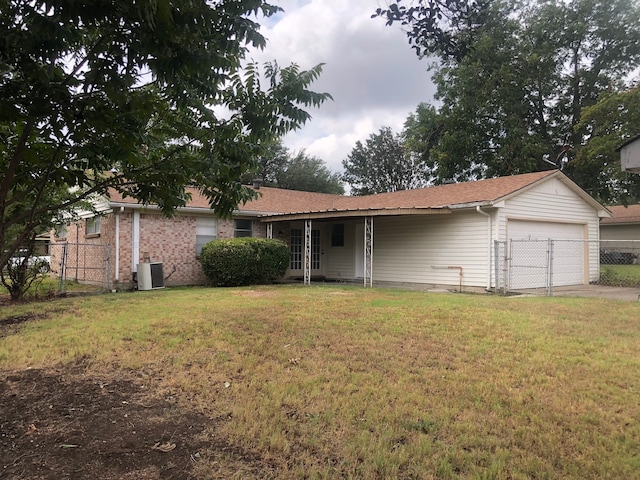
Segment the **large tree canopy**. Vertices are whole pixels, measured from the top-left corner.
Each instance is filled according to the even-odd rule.
[[[125,0],[99,0],[88,3],[65,0],[2,0],[0,12],[0,269],[17,248],[53,217],[95,194],[104,194],[112,187],[145,203],[157,203],[166,215],[187,202],[186,185],[197,185],[219,214],[227,214],[252,193],[238,181],[260,154],[263,143],[302,125],[310,118],[304,107],[320,105],[330,95],[311,92],[307,87],[320,75],[321,65],[304,72],[294,65],[282,69],[276,64],[242,66],[249,46],[262,48],[266,41],[259,33],[255,15],[271,16],[280,9],[261,0],[211,2],[204,0],[148,0],[140,2]]]
[[[559,167],[590,193],[602,201],[618,200],[608,187],[604,188],[593,173],[594,165],[579,161],[581,149],[587,147],[590,137],[586,131],[587,123],[581,121],[586,109],[594,105],[605,92],[625,91],[625,80],[640,62],[640,4],[634,0],[591,0],[545,1],[490,0],[473,4],[469,34],[455,30],[455,35],[470,40],[463,56],[448,53],[448,42],[433,36],[429,25],[420,31],[420,17],[405,14],[402,20],[415,29],[406,32],[410,37],[433,38],[430,51],[439,59],[433,76],[437,86],[439,139],[436,146],[431,145],[429,154],[437,181],[469,179],[521,173]],[[458,10],[462,7],[455,2],[435,2],[435,4]],[[442,21],[450,31],[457,23],[446,22],[446,15]],[[619,144],[629,134],[620,130]],[[640,132],[640,124],[628,128]],[[420,145],[419,136],[411,144]],[[640,181],[636,176],[631,183]]]
[[[404,27],[410,44],[419,56],[437,54],[449,58],[460,60],[467,54],[472,47],[478,29],[484,24],[485,14],[492,0],[428,0],[406,1],[410,6],[405,6],[405,0],[398,0],[390,3],[387,8],[378,8],[373,16],[385,18],[388,26],[398,22]]]
[[[618,149],[621,143],[620,139],[634,137],[640,132],[640,87],[637,86],[621,92],[605,92],[596,104],[584,109],[580,121],[575,127],[577,132],[584,132],[582,144],[574,161],[575,165],[574,175],[581,175],[576,180],[581,183],[593,185],[593,194],[598,197],[607,199],[613,203],[626,203],[640,201],[640,175],[622,172],[620,168],[620,155]]]
[[[412,189],[426,186],[429,180],[429,172],[422,158],[411,154],[405,147],[405,141],[401,135],[393,133],[390,127],[386,126],[381,128],[377,134],[371,134],[364,144],[358,141],[347,158],[343,162],[344,171],[343,180],[351,186],[351,194],[357,196]]]
[[[264,151],[257,159],[255,169],[247,173],[243,178],[243,183],[251,183],[254,178],[261,178],[265,186],[294,190],[338,194],[344,194],[344,188],[339,174],[331,172],[322,159],[308,155],[303,149],[293,155],[283,144],[279,138],[265,147]]]

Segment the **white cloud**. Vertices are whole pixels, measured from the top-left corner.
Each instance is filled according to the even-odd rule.
[[[305,70],[319,63],[325,63],[322,75],[312,86],[312,90],[330,93],[334,99],[325,103],[320,109],[311,109],[312,120],[302,129],[285,136],[285,145],[294,150],[305,149],[309,154],[322,158],[334,172],[342,170],[341,162],[350,152],[358,140],[363,141],[382,126],[389,126],[398,133],[409,113],[415,110],[418,103],[432,101],[435,88],[430,80],[427,60],[419,60],[408,44],[404,33],[396,26],[387,27],[382,19],[370,17],[378,6],[377,0],[316,0],[306,1],[286,0],[278,3],[286,11],[262,22],[261,33],[267,37],[267,48],[261,52],[254,52],[249,56],[260,62],[275,59],[282,67],[294,62]]]

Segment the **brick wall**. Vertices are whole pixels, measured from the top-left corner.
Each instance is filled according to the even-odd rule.
[[[196,254],[196,215],[178,214],[170,219],[155,212],[140,212],[139,257],[133,260],[133,211],[113,212],[101,219],[100,235],[85,235],[85,219],[68,227],[66,238],[55,238],[52,242],[52,264],[55,264],[55,257],[62,250],[54,245],[67,242],[71,244],[108,244],[110,251],[110,271],[109,276],[111,287],[120,290],[133,288],[133,263],[137,264],[146,261],[163,263],[163,271],[166,285],[190,285],[206,283],[206,278]],[[217,239],[233,238],[235,224],[233,219],[217,219]],[[266,238],[266,224],[253,220],[253,236]],[[116,254],[115,250],[116,238],[116,215],[119,219],[119,271],[116,277]],[[276,225],[274,229],[274,238],[278,238]]]

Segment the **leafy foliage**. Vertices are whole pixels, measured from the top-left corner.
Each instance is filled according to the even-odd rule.
[[[141,202],[157,204],[167,216],[189,200],[184,187],[194,185],[201,189],[215,211],[223,216],[254,195],[238,181],[269,141],[303,125],[310,117],[303,107],[318,106],[331,96],[311,91],[307,87],[320,75],[321,64],[303,72],[296,64],[281,69],[276,63],[243,65],[248,46],[262,48],[266,43],[252,17],[259,14],[269,17],[281,9],[262,0],[216,2],[160,0],[140,3],[123,0],[98,0],[89,4],[64,0],[54,2],[6,0],[0,10],[0,266],[4,266],[14,251],[35,231],[55,216],[96,194],[108,194],[110,187]]]
[[[382,127],[378,134],[371,134],[364,144],[359,141],[343,163],[344,171],[343,178],[351,187],[351,194],[357,196],[411,189],[426,186],[430,177],[430,172],[422,159],[410,154],[406,150],[402,136],[393,133],[390,127]]]
[[[449,179],[464,180],[560,168],[583,188],[604,202],[618,200],[627,187],[620,185],[620,195],[613,190],[618,187],[614,181],[603,187],[601,175],[594,175],[594,168],[604,170],[603,175],[620,176],[604,165],[586,164],[580,151],[593,139],[582,116],[606,92],[621,92],[629,87],[622,80],[634,71],[640,61],[640,5],[632,0],[575,0],[564,2],[494,0],[482,6],[482,15],[473,17],[482,21],[474,25],[469,47],[463,56],[449,55],[446,50],[447,42],[443,39],[433,51],[441,60],[434,73],[440,107],[437,113],[438,136],[436,145],[428,144],[429,158],[438,183]],[[419,146],[425,137],[414,128],[407,138],[421,156],[428,150]],[[419,28],[420,23],[412,17],[404,17],[409,25]],[[425,129],[432,132],[433,116],[426,119]],[[621,143],[627,134],[621,131],[617,143]],[[607,157],[612,160],[614,153],[612,148]],[[639,182],[637,176],[631,183]]]
[[[578,132],[585,132],[584,138],[575,160],[576,173],[585,177],[580,183],[591,183],[593,187],[591,194],[595,197],[614,203],[634,203],[640,201],[640,182],[637,175],[622,172],[620,168],[620,156],[617,149],[623,139],[633,137],[640,133],[640,88],[636,86],[626,91],[604,93],[597,103],[583,110],[580,121],[575,127]]]
[[[25,294],[32,286],[37,287],[41,283],[50,271],[50,262],[45,258],[33,256],[35,242],[30,242],[29,247],[21,250],[19,255],[11,258],[5,267],[0,270],[0,282],[5,287],[13,301],[21,300]]]
[[[344,194],[344,188],[342,184],[340,175],[329,170],[323,160],[309,155],[303,150],[293,155],[282,143],[279,138],[267,146],[264,153],[257,160],[257,166],[255,171],[251,172],[243,177],[243,183],[251,183],[255,176],[262,179],[265,185],[284,189],[337,194]]]
[[[240,238],[215,240],[205,245],[200,255],[200,260],[205,274],[213,286],[222,287],[264,284],[270,284],[284,276],[289,263],[289,248],[284,242],[278,240],[248,237]]]
[[[477,30],[483,25],[486,11],[493,0],[419,0],[408,7],[403,4],[405,0],[395,0],[395,3],[390,3],[387,9],[378,8],[373,16],[386,18],[387,26],[399,22],[406,31],[409,42],[418,55],[437,54],[460,61],[469,52],[473,45]]]
[[[284,169],[278,172],[276,176],[277,180],[277,187],[286,189],[337,194],[344,194],[344,188],[342,184],[340,175],[332,172],[327,168],[323,160],[316,157],[310,156],[303,150],[302,150],[289,159]]]

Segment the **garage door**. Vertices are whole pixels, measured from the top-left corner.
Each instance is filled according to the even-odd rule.
[[[507,224],[507,233],[509,241],[509,255],[510,259],[509,278],[510,289],[537,288],[547,287],[550,280],[552,286],[584,284],[584,262],[585,256],[584,231],[584,225],[547,222],[509,220]]]

